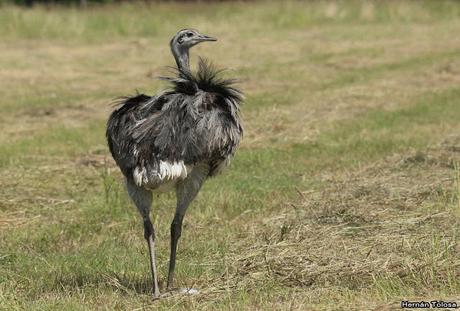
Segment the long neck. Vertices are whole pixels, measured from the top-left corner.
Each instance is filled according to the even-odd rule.
[[[184,49],[180,49],[176,46],[172,46],[171,49],[173,55],[177,64],[179,70],[184,71],[190,71],[189,60],[189,53],[188,49],[182,48]]]

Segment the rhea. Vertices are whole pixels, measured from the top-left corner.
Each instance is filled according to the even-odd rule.
[[[170,40],[170,47],[178,68],[173,77],[161,78],[169,81],[170,87],[164,91],[154,96],[140,94],[130,97],[124,97],[109,117],[106,134],[110,151],[125,178],[128,193],[143,218],[144,235],[148,245],[154,299],[159,298],[160,293],[156,268],[155,251],[155,230],[150,218],[152,199],[152,192],[163,192],[175,189],[177,200],[174,217],[171,224],[170,256],[167,283],[167,290],[173,289],[177,245],[181,235],[183,219],[187,209],[198,193],[206,179],[220,173],[230,162],[239,144],[243,131],[240,115],[240,105],[242,101],[242,93],[232,86],[235,80],[220,78],[220,72],[200,57],[197,72],[192,73],[189,64],[189,48],[203,42],[216,41],[216,39],[202,34],[193,29],[182,29]]]

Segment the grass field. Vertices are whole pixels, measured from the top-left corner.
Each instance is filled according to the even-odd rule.
[[[142,310],[397,310],[401,300],[440,299],[460,302],[460,61],[460,3],[455,1],[316,1],[312,2],[259,2],[255,3],[122,5],[81,10],[63,7],[23,9],[11,6],[0,6],[0,204],[0,309],[9,310]],[[165,66],[174,64],[167,45],[171,36],[183,27],[193,27],[220,39],[216,44],[204,44],[192,50],[192,64],[196,64],[197,54],[211,59],[217,66],[230,68],[228,75],[239,77],[247,98],[243,108],[246,134],[232,166],[224,175],[209,181],[188,211],[178,253],[177,285],[200,288],[196,296],[176,296],[151,302],[147,254],[140,217],[124,191],[122,176],[109,155],[104,135],[111,99],[138,91],[153,94],[165,86],[153,77],[166,73]],[[164,289],[169,252],[169,225],[173,217],[174,195],[154,197],[154,211],[161,285]]]

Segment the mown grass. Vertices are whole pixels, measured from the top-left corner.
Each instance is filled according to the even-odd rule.
[[[309,2],[270,2],[203,4],[128,4],[94,7],[87,10],[62,7],[39,7],[25,9],[4,5],[0,8],[0,82],[5,92],[0,103],[0,304],[3,309],[158,309],[172,310],[257,309],[353,309],[392,308],[402,299],[459,299],[458,184],[460,96],[460,42],[454,35],[460,28],[460,5],[454,1],[336,1]],[[152,93],[164,86],[150,77],[163,74],[172,62],[168,49],[168,39],[177,29],[190,26],[220,38],[217,44],[199,46],[192,51],[194,64],[197,53],[233,70],[226,74],[239,77],[247,98],[244,108],[246,136],[232,165],[225,175],[208,181],[187,215],[179,248],[177,277],[178,285],[200,287],[201,294],[191,297],[177,296],[152,303],[146,253],[139,216],[126,195],[121,175],[110,158],[103,135],[112,98],[138,91]],[[166,194],[155,198],[153,217],[157,232],[161,287],[166,274],[169,248],[169,224],[173,215],[174,195]]]

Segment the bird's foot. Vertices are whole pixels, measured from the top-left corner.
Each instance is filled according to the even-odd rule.
[[[180,292],[179,293],[187,295],[195,295],[199,293],[199,290],[195,288],[181,288],[177,290]]]
[[[162,297],[167,297],[179,295],[194,295],[199,294],[199,290],[194,288],[168,288],[168,290],[167,292],[162,294]]]

